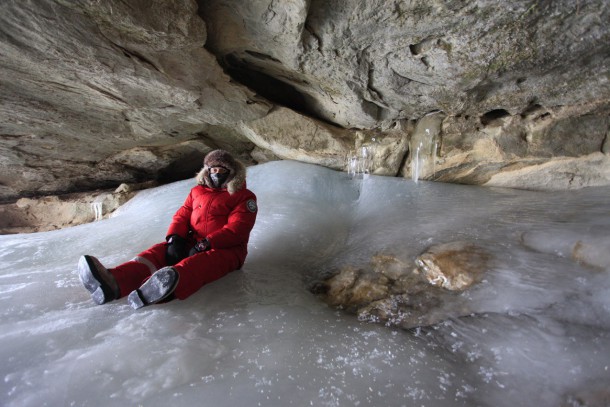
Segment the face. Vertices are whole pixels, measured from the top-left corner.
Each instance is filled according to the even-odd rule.
[[[209,170],[210,173],[213,174],[223,174],[228,172],[225,168],[221,167],[211,167]]]
[[[209,170],[209,180],[211,184],[210,186],[214,188],[219,188],[226,182],[229,177],[229,171],[224,168],[220,167],[211,167]]]

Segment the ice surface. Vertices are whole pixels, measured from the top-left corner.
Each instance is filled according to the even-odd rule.
[[[97,307],[79,282],[75,267],[81,254],[94,254],[108,267],[128,259],[139,251],[163,239],[172,214],[183,201],[194,182],[184,181],[140,193],[112,218],[59,231],[25,235],[0,236],[0,370],[0,406],[123,406],[127,405],[282,406],[505,406],[526,405],[555,406],[593,383],[610,383],[610,277],[608,229],[610,225],[610,188],[600,188],[560,193],[547,193],[450,185],[371,176],[357,179],[324,168],[286,161],[249,168],[248,186],[258,195],[260,213],[251,237],[250,254],[244,268],[208,286],[186,300],[132,311],[125,299]],[[495,254],[493,269],[481,286],[456,298],[456,306],[469,306],[473,316],[446,321],[433,327],[405,331],[363,322],[323,304],[306,290],[310,280],[341,265],[366,262],[380,250],[410,260],[431,244],[470,239]],[[575,245],[580,257],[573,259]]]

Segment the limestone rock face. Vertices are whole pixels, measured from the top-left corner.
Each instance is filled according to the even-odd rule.
[[[610,158],[589,155],[608,152],[610,93],[609,29],[605,23],[610,17],[610,13],[603,0],[573,3],[566,0],[544,4],[528,1],[505,3],[490,1],[399,2],[346,0],[340,2],[256,0],[244,4],[236,0],[200,1],[200,13],[208,25],[208,47],[234,77],[277,103],[344,128],[378,130],[377,140],[383,140],[385,131],[403,120],[417,122],[432,112],[443,112],[444,118],[439,129],[422,127],[423,135],[437,133],[436,148],[428,148],[428,170],[414,167],[415,150],[404,150],[406,164],[397,172],[405,176],[443,181],[540,189],[562,189],[609,183]],[[281,158],[294,157],[281,146],[268,145]],[[403,126],[403,138],[414,139],[416,126]],[[313,160],[316,153],[306,150],[297,155]],[[374,161],[383,161],[383,154],[378,154]],[[371,172],[378,173],[375,164]]]
[[[363,128],[386,127],[399,119],[418,118],[431,111],[442,110],[451,115],[474,115],[478,118],[500,109],[514,115],[534,106],[562,106],[579,104],[583,102],[608,103],[608,52],[605,42],[608,38],[608,30],[605,26],[609,12],[601,0],[578,5],[566,0],[543,5],[526,1],[513,2],[509,5],[492,1],[398,2],[345,0],[339,2],[254,0],[245,6],[238,0],[200,1],[201,15],[208,24],[208,47],[221,57],[230,70],[247,82],[273,97],[274,92],[281,91],[294,107],[342,126]]]
[[[408,123],[398,123],[391,129],[385,131],[367,130],[355,131],[344,129],[304,116],[286,108],[278,108],[272,110],[266,117],[238,125],[239,132],[259,147],[272,152],[278,157],[320,165],[340,170],[347,170],[349,165],[349,157],[357,158],[363,148],[368,149],[371,155],[365,171],[381,175],[396,175],[400,172],[402,160],[408,149],[408,139],[404,136],[409,127]]]
[[[0,4],[0,118],[0,197],[5,199],[25,194],[63,192],[155,178],[159,172],[171,169],[160,163],[141,165],[144,149],[163,149],[165,157],[175,154],[165,164],[176,162],[190,156],[193,149],[185,149],[183,143],[193,139],[215,145],[214,127],[242,120],[251,120],[265,115],[271,106],[244,87],[234,83],[225,75],[213,56],[203,48],[206,38],[205,25],[198,15],[195,1],[109,1],[67,0],[16,1],[8,0]],[[201,167],[202,153],[210,148],[195,147],[200,153],[188,170],[189,175]]]
[[[457,241],[430,247],[412,263],[389,254],[379,254],[373,257],[369,265],[361,268],[346,266],[327,279],[313,285],[311,290],[332,306],[342,308],[357,315],[361,319],[409,329],[414,327],[431,325],[450,318],[467,315],[473,312],[466,303],[461,303],[456,294],[475,286],[482,279],[489,267],[491,256],[487,251],[469,242]]]
[[[121,184],[116,190],[96,191],[92,192],[67,194],[60,196],[51,195],[36,199],[22,198],[13,203],[0,205],[0,234],[25,233],[47,231],[87,223],[105,218],[134,196],[138,190],[155,186],[155,182],[146,182],[139,184]]]
[[[121,182],[182,179],[199,170],[202,155],[213,148],[225,147],[247,161],[294,159],[344,170],[452,182],[539,189],[564,189],[610,184],[610,27],[610,11],[605,0],[536,2],[528,0],[505,2],[485,0],[416,1],[226,0],[38,0],[4,0],[0,4],[0,200],[8,201],[27,196],[115,187]]]

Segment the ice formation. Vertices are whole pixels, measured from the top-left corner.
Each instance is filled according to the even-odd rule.
[[[109,219],[52,232],[0,236],[0,371],[0,404],[7,407],[104,405],[311,406],[472,406],[559,405],[583,394],[592,395],[610,381],[610,270],[607,231],[610,226],[609,188],[547,193],[451,185],[374,176],[352,179],[347,174],[286,160],[249,168],[248,186],[258,195],[260,214],[251,238],[250,254],[244,268],[204,288],[189,299],[134,311],[124,299],[97,307],[80,284],[75,268],[81,254],[93,254],[109,266],[130,258],[139,251],[163,239],[170,218],[193,185],[192,179],[141,192]],[[324,305],[307,290],[309,280],[342,264],[368,261],[376,253],[389,251],[411,260],[432,244],[464,239],[474,241],[496,255],[493,269],[478,288],[457,296],[455,305],[468,304],[476,310],[471,316],[409,331],[364,322]]]
[[[412,180],[416,182],[420,179],[433,175],[435,171],[435,161],[437,157],[437,152],[439,148],[439,136],[442,120],[446,116],[441,112],[431,112],[420,119],[416,126],[409,143],[411,176]]]
[[[94,214],[94,217],[95,221],[100,220],[102,219],[103,215],[103,203],[101,202],[97,202],[97,201],[91,203],[91,208]]]
[[[373,139],[373,142],[360,146],[357,150],[352,152],[347,158],[347,172],[351,179],[368,175],[371,171],[375,154],[376,146]]]

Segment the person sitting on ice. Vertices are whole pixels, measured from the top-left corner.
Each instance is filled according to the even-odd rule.
[[[111,269],[104,267],[97,258],[87,255],[80,257],[78,265],[79,277],[95,303],[101,304],[127,296],[129,304],[135,309],[175,298],[185,299],[206,284],[210,283],[241,267],[247,257],[247,243],[257,215],[257,203],[255,194],[246,188],[246,168],[225,150],[215,150],[205,155],[203,169],[196,175],[197,185],[190,192],[184,203],[176,212],[167,231],[165,242],[154,245],[131,260]]]

